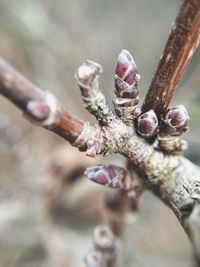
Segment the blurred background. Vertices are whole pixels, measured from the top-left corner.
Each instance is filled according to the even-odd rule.
[[[113,93],[113,75],[117,57],[121,49],[128,49],[134,57],[140,74],[141,103],[148,88],[171,27],[182,1],[178,0],[100,0],[56,0],[0,0],[0,55],[31,80],[43,89],[53,92],[70,111],[85,120],[94,121],[83,108],[81,97],[73,74],[87,58],[102,64],[104,71],[101,78],[101,85],[111,105]],[[85,266],[83,258],[92,245],[93,226],[103,222],[104,212],[103,200],[106,189],[90,182],[82,174],[87,166],[104,162],[124,166],[124,159],[117,155],[94,159],[87,158],[60,138],[49,132],[31,125],[13,105],[1,97],[0,104],[0,267],[74,267]],[[193,257],[191,247],[187,237],[172,212],[148,191],[143,196],[139,213],[133,212],[127,216],[127,224],[124,236],[125,244],[125,254],[122,266],[186,267],[193,266]],[[173,104],[185,104],[190,116],[190,131],[185,136],[189,143],[188,157],[196,163],[200,162],[199,148],[200,114],[199,102],[200,98],[199,80],[200,64],[200,50],[198,49],[191,62],[173,99]]]

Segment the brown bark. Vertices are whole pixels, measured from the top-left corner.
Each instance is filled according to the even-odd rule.
[[[47,100],[45,92],[35,85],[30,82],[29,80],[24,77],[7,63],[2,59],[0,59],[0,93],[10,100],[35,122],[40,124],[68,140],[69,142],[73,142],[79,136],[83,129],[83,122],[68,112],[65,111],[63,107],[59,104],[57,100],[52,97],[51,99],[52,103],[47,103]],[[30,101],[32,101],[35,103],[43,104],[43,106],[47,106],[49,110],[49,113],[45,113],[44,120],[40,122],[40,119],[34,116],[28,112],[27,107]],[[48,124],[47,120],[52,116],[52,120]],[[51,104],[55,106],[56,110],[52,110]]]
[[[153,78],[142,108],[143,112],[153,109],[157,114],[159,116],[165,112],[169,105],[172,98],[174,92],[179,82],[182,77],[188,63],[195,51],[199,43],[200,33],[200,0],[185,0],[181,8],[179,13],[173,26],[167,42],[156,71]]]

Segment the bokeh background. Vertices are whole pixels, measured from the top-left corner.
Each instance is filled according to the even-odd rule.
[[[101,78],[101,85],[111,105],[113,93],[113,75],[117,56],[122,48],[128,49],[133,55],[140,73],[141,103],[147,90],[166,41],[171,26],[182,2],[178,0],[72,0],[48,0],[0,0],[0,55],[31,80],[43,89],[53,92],[69,110],[83,119],[94,121],[83,108],[81,98],[74,76],[76,70],[87,58],[102,64],[104,71]],[[102,162],[124,165],[124,159],[117,155],[92,160],[87,158],[60,138],[51,133],[30,124],[14,106],[4,99],[0,97],[0,267],[75,267],[84,266],[83,257],[92,244],[92,234],[94,226],[102,222],[103,213],[102,200],[105,189],[88,181],[82,174],[85,167]],[[139,214],[131,214],[125,233],[125,255],[123,266],[185,267],[193,266],[193,257],[191,247],[187,237],[172,212],[148,191],[143,197]],[[200,66],[200,51],[198,48],[174,96],[173,104],[185,104],[190,116],[190,131],[185,136],[189,143],[188,157],[196,163],[200,162],[199,148],[200,114],[199,102],[200,98],[199,80]]]

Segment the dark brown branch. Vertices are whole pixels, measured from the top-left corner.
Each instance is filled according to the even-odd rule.
[[[189,61],[196,49],[199,43],[200,33],[200,0],[185,0],[181,8],[174,25],[172,29],[163,53],[152,81],[143,105],[142,110],[144,112],[153,109],[157,114],[159,116],[165,112],[172,98],[174,92],[182,76]]]
[[[49,126],[45,127],[52,131],[63,137],[63,138],[67,140],[71,143],[73,143],[80,135],[83,129],[83,122],[73,115],[65,110],[64,108],[61,108],[59,113],[57,122],[51,126]]]
[[[74,142],[83,130],[83,122],[65,110],[53,96],[49,93],[43,91],[25,78],[2,59],[0,59],[0,93],[6,97],[10,100],[23,111],[25,115],[31,118],[31,120],[67,139],[70,142]]]

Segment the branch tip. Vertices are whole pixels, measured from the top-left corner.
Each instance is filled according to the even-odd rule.
[[[80,66],[75,74],[75,78],[77,79],[78,83],[83,82],[85,86],[86,85],[90,85],[95,77],[100,75],[103,71],[101,65],[93,61],[89,60],[87,60],[84,64]]]
[[[112,113],[107,104],[106,99],[99,86],[99,76],[102,72],[102,67],[98,63],[88,60],[83,64],[83,65],[79,67],[78,71],[76,72],[75,77],[77,81],[80,88],[85,107],[89,112],[95,116],[97,120],[103,124],[107,124],[107,116],[112,114]]]

